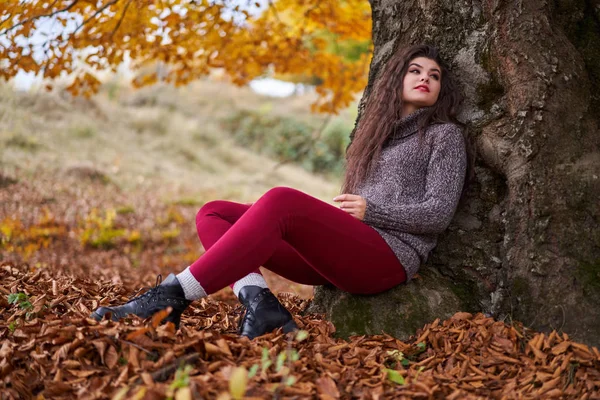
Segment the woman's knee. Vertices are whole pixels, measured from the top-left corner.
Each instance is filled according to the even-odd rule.
[[[293,202],[299,198],[306,197],[307,195],[299,190],[287,187],[274,187],[266,192],[261,198],[260,200],[267,201],[271,201],[279,204],[284,203],[284,204]]]
[[[196,225],[198,226],[205,218],[217,215],[219,214],[220,210],[223,210],[227,202],[222,200],[214,200],[216,201],[211,201],[204,204],[199,210],[196,215]]]

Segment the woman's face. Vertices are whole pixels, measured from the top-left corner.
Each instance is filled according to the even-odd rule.
[[[410,60],[407,72],[403,80],[403,90],[402,94],[403,108],[402,115],[405,116],[415,111],[420,108],[434,105],[438,99],[441,87],[441,68],[434,60],[424,57],[418,57]]]

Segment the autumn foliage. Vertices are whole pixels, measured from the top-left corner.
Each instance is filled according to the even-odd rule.
[[[158,62],[169,67],[139,77],[134,83],[139,86],[153,83],[160,79],[180,85],[208,74],[212,68],[221,68],[238,85],[268,73],[291,77],[306,77],[307,81],[316,82],[319,99],[312,107],[318,112],[335,112],[351,102],[355,94],[365,87],[370,57],[371,18],[368,2],[364,0],[327,1],[285,0],[263,2],[191,0],[34,0],[25,2],[18,0],[3,0],[0,12],[0,77],[9,79],[20,71],[40,73],[43,77],[53,79],[65,74],[72,74],[73,78],[68,90],[74,94],[88,95],[97,91],[100,83],[94,72],[109,69],[114,71],[129,56],[135,68]]]

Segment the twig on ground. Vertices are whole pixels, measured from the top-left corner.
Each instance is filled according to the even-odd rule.
[[[182,365],[195,363],[200,357],[200,353],[196,352],[178,358],[171,363],[167,365],[150,374],[154,382],[161,382],[165,381]],[[135,382],[136,385],[142,383],[143,381],[140,376]]]

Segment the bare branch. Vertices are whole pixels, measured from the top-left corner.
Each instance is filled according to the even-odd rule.
[[[179,357],[169,364],[150,374],[154,382],[161,382],[165,381],[181,366],[187,364],[195,364],[201,357],[200,353],[197,352]],[[143,379],[139,378],[135,382],[135,384],[141,384]]]
[[[153,353],[145,348],[130,341],[124,340],[126,339],[117,338],[113,336],[110,336],[132,346],[137,348],[138,349],[147,353],[148,354],[152,355]]]
[[[118,30],[123,20],[132,1],[133,0],[128,0],[127,4],[126,4],[119,20],[116,25],[111,34],[111,39]]]
[[[4,35],[16,28],[32,21],[42,18],[47,17],[51,17],[60,13],[68,11],[72,8],[77,4],[79,0],[73,0],[73,2],[64,8],[52,12],[31,17],[20,22],[0,32],[0,36]],[[57,3],[55,1],[53,4]]]
[[[269,6],[273,11],[274,15],[278,22],[282,22],[280,18],[276,8],[272,0],[269,0],[268,2]]]
[[[76,28],[72,34],[73,35],[75,35],[83,26],[89,22],[94,19],[107,8],[113,5],[119,1],[120,0],[111,0],[105,4],[100,8],[92,15],[84,21]]]

